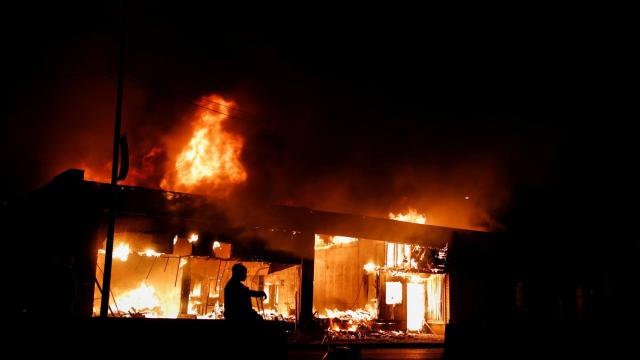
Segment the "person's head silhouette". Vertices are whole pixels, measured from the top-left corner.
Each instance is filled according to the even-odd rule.
[[[239,263],[233,265],[231,271],[232,269],[232,278],[237,280],[242,281],[246,280],[247,276],[247,269],[243,264]]]

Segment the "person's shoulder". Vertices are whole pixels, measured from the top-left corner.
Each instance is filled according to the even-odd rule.
[[[225,286],[225,288],[246,288],[246,287],[242,282],[230,280]]]

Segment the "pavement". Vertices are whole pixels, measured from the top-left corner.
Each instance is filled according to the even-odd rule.
[[[443,348],[362,348],[360,352],[362,360],[403,360],[426,359],[442,359]],[[327,350],[315,349],[289,349],[288,356],[288,360],[322,360],[323,356],[326,354]]]

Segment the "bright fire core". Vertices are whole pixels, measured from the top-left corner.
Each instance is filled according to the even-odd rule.
[[[240,158],[245,140],[239,135],[229,132],[225,126],[235,105],[234,101],[228,101],[217,95],[213,95],[201,98],[198,103],[201,107],[193,113],[191,123],[193,130],[189,141],[176,156],[174,168],[170,170],[163,180],[161,187],[168,190],[201,193],[217,196],[224,196],[230,191],[232,187],[245,181],[248,176]]]

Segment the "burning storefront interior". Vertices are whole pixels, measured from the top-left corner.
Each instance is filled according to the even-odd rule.
[[[240,262],[247,267],[249,276],[247,284],[250,288],[264,290],[268,297],[254,307],[267,319],[295,323],[296,315],[296,297],[299,287],[299,265],[291,260],[287,263],[276,263],[264,253],[253,257],[249,260],[231,256],[231,244],[218,241],[209,241],[210,251],[203,251],[196,243],[207,241],[194,233],[186,237],[174,236],[172,249],[158,252],[158,246],[145,240],[145,233],[137,233],[130,230],[116,233],[115,261],[112,270],[112,286],[110,306],[110,316],[125,317],[224,319],[224,306],[223,288],[231,276],[231,265]],[[98,317],[102,292],[99,280],[95,289],[93,315]],[[104,249],[100,249],[97,260],[96,280],[103,277]]]
[[[402,244],[383,241],[334,236],[316,235],[316,244],[314,260],[314,308],[320,319],[323,319],[332,339],[394,336],[410,334],[418,334],[443,335],[448,316],[448,299],[446,265],[447,244],[441,249],[412,244]]]
[[[327,212],[288,206],[271,206],[239,227],[206,197],[130,186],[118,186],[114,196],[109,185],[85,180],[81,170],[69,170],[32,194],[23,208],[36,226],[26,235],[31,241],[28,246],[38,244],[43,248],[36,267],[25,270],[24,277],[38,280],[55,300],[46,307],[42,306],[39,289],[22,282],[18,306],[22,313],[35,316],[56,314],[87,318],[98,316],[102,291],[105,225],[105,210],[110,206],[117,212],[109,309],[109,318],[224,319],[224,294],[221,290],[230,277],[231,266],[241,261],[248,269],[247,287],[265,291],[267,299],[251,304],[263,318],[278,323],[293,332],[318,329],[321,336],[310,340],[321,343],[361,342],[443,342],[447,324],[499,306],[487,306],[498,293],[484,289],[479,292],[468,286],[469,280],[479,276],[465,264],[479,265],[473,260],[479,252],[466,244],[486,244],[493,234],[433,226],[397,220]],[[71,278],[70,288],[58,286]],[[484,269],[492,269],[492,264],[481,264]],[[42,271],[50,272],[50,276],[44,279]]]

